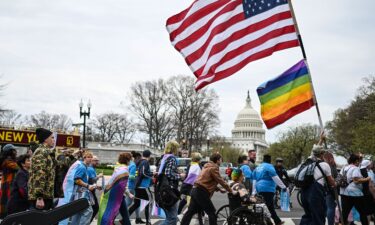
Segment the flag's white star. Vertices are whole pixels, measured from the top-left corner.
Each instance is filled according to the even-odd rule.
[[[270,3],[267,4],[269,8],[271,5]]]
[[[263,9],[261,8],[263,7],[259,7],[259,10]]]

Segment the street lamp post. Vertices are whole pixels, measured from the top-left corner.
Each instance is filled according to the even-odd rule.
[[[91,101],[89,100],[87,104],[87,107],[88,111],[86,112],[87,111],[82,111],[83,105],[84,105],[82,99],[81,100],[80,104],[79,102],[80,112],[80,118],[84,117],[83,128],[83,139],[82,144],[83,142],[83,148],[87,147],[86,146],[85,140],[86,138],[86,117],[90,118],[90,111],[92,104],[91,106]]]
[[[210,138],[211,137],[207,136],[207,151],[206,149],[207,153],[206,154],[208,153],[210,145]]]

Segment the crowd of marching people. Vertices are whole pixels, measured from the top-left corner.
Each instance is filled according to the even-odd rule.
[[[261,197],[267,223],[279,225],[284,223],[276,213],[274,201],[276,191],[289,193],[288,187],[293,181],[301,190],[301,199],[304,212],[300,224],[324,225],[326,221],[331,225],[339,223],[341,217],[341,224],[350,224],[353,220],[353,212],[358,212],[362,224],[367,225],[375,212],[375,179],[373,162],[359,154],[351,154],[348,160],[348,164],[338,171],[333,155],[323,147],[324,136],[322,135],[320,142],[313,147],[311,156],[300,166],[294,179],[290,179],[283,165],[283,159],[277,158],[273,166],[270,155],[264,155],[262,164],[255,165],[256,151],[252,150],[238,158],[238,167],[226,170],[231,182],[226,181],[219,172],[219,167],[223,160],[221,154],[213,153],[205,164],[201,164],[202,156],[197,152],[191,153],[191,163],[185,171],[178,170],[178,158],[179,144],[174,141],[168,142],[161,158],[157,163],[157,171],[152,171],[150,166],[151,152],[145,149],[142,153],[120,153],[112,175],[105,184],[102,174],[97,174],[95,169],[100,160],[89,151],[80,150],[73,152],[64,150],[57,156],[54,148],[55,142],[53,132],[39,127],[35,132],[39,143],[33,146],[27,153],[17,157],[16,148],[10,144],[5,145],[2,150],[0,160],[0,168],[2,172],[0,200],[0,217],[3,218],[11,214],[28,210],[49,210],[85,197],[91,206],[58,224],[88,225],[97,217],[97,225],[112,225],[119,214],[121,217],[120,224],[131,225],[130,216],[135,214],[135,224],[151,224],[150,215],[164,214],[163,225],[175,225],[179,219],[177,215],[182,215],[181,225],[189,225],[194,215],[198,216],[199,223],[203,224],[203,216],[207,216],[210,225],[217,225],[216,208],[211,199],[216,191],[227,193],[231,210],[249,204],[255,204]],[[98,190],[103,192],[100,199],[96,198]],[[144,219],[140,214],[144,209]],[[102,177],[102,184],[97,184]]]
[[[375,190],[374,186],[375,180],[373,162],[366,158],[361,154],[352,153],[347,160],[347,165],[343,166],[339,172],[332,153],[323,148],[324,136],[323,134],[319,143],[313,147],[312,154],[302,165],[299,170],[301,175],[304,175],[305,179],[301,176],[297,177],[297,180],[304,181],[305,184],[301,183],[302,206],[305,212],[301,220],[301,224],[309,224],[324,225],[327,221],[329,225],[338,224],[353,224],[353,214],[358,212],[361,224],[368,225],[371,219],[375,214]],[[311,180],[306,182],[309,172],[311,168]]]

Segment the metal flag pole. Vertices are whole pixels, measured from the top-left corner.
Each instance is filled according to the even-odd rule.
[[[317,100],[312,80],[311,73],[307,60],[307,58],[306,54],[301,35],[299,29],[298,25],[291,0],[287,0],[289,5],[293,20],[295,29],[301,49],[303,57],[309,73],[309,76],[311,83],[313,93],[313,97],[317,112],[320,125],[321,129],[321,133],[325,132],[324,131],[324,128]],[[338,193],[336,188],[334,186],[334,195],[336,203],[338,207],[342,224],[344,223],[343,216],[340,203],[338,197]],[[324,139],[325,148],[327,148],[327,145],[325,140]]]
[[[307,58],[301,35],[299,29],[298,24],[296,18],[291,0],[288,0],[288,2],[292,16],[294,23],[294,25],[298,39],[301,49],[304,60],[309,74],[309,78],[311,83],[313,95],[313,99],[316,107],[318,117],[320,126],[321,128],[321,132],[324,132],[324,128],[320,112],[316,96],[315,91],[312,80],[311,73],[307,60]]]

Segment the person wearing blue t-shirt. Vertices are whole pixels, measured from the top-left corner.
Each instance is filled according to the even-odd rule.
[[[96,184],[99,178],[103,177],[103,175],[101,174],[97,175],[95,168],[98,166],[99,162],[99,160],[97,156],[93,156],[91,163],[87,168],[88,179],[88,183],[91,185],[92,185]],[[92,190],[93,201],[94,199],[94,205],[92,205],[93,213],[91,220],[91,222],[92,222],[98,212],[99,208],[99,204],[94,190],[93,192]]]
[[[87,170],[88,165],[90,165],[93,157],[92,153],[88,152],[86,152],[83,156],[83,160],[78,166],[74,175],[74,184],[75,182],[74,189],[74,199],[85,198],[86,198],[91,202],[92,195],[91,195],[90,191],[94,191],[97,188],[96,185],[90,185]],[[93,211],[91,206],[86,209],[74,215],[72,218],[71,224],[80,225],[89,225],[91,220]]]
[[[245,155],[241,156],[240,155],[238,159],[239,169],[241,169],[242,173],[244,176],[244,184],[247,190],[251,193],[251,187],[252,189],[251,183],[252,185],[251,179],[252,181],[252,172],[249,165],[248,157]]]
[[[142,159],[138,162],[137,169],[137,177],[135,183],[135,196],[134,203],[129,209],[129,216],[131,216],[134,211],[138,208],[139,208],[141,203],[141,199],[148,201],[152,198],[151,192],[150,189],[152,182],[153,174],[150,169],[150,165],[149,162],[151,155],[151,151],[147,150],[144,150],[142,154]],[[145,212],[146,222],[147,225],[150,225],[150,208],[148,203],[145,208]]]
[[[264,155],[263,159],[263,163],[258,166],[253,172],[252,177],[253,175],[253,196],[257,193],[262,196],[271,214],[273,220],[276,225],[285,224],[278,216],[274,208],[274,197],[276,189],[277,184],[284,192],[287,189],[283,182],[281,181],[276,172],[274,167],[271,163],[271,155]]]
[[[133,151],[131,154],[133,159],[134,160],[130,161],[128,168],[129,169],[128,188],[130,194],[135,195],[135,188],[136,174],[137,168],[136,164],[142,159],[142,155],[138,152]],[[135,211],[136,216],[135,223],[138,224],[145,224],[146,222],[141,219],[140,214],[140,208],[137,208]],[[128,206],[132,205],[133,201],[133,199],[128,196],[126,196],[126,203]]]

